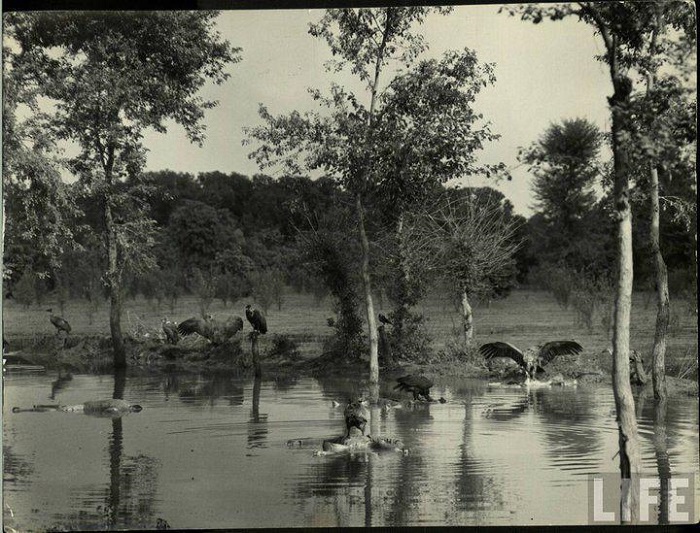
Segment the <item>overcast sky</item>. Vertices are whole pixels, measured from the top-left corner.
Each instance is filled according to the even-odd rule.
[[[429,45],[428,56],[438,57],[446,50],[470,48],[476,51],[480,61],[495,63],[496,85],[483,90],[475,105],[502,138],[483,149],[481,160],[490,163],[503,162],[510,167],[517,167],[517,149],[536,140],[550,123],[567,118],[585,117],[604,129],[610,124],[606,98],[612,92],[606,68],[593,57],[601,52],[602,44],[589,27],[572,19],[534,25],[498,12],[498,5],[457,6],[449,16],[431,15],[420,29]],[[220,12],[218,29],[223,37],[242,50],[242,61],[229,67],[230,79],[222,85],[207,87],[202,95],[220,100],[219,106],[206,113],[207,137],[203,147],[190,144],[179,126],[170,126],[167,134],[148,134],[145,140],[149,150],[147,170],[169,169],[194,173],[214,170],[252,175],[260,171],[247,155],[251,148],[242,146],[243,127],[259,124],[258,103],[264,103],[273,114],[313,109],[307,87],[326,89],[332,80],[361,89],[350,76],[325,73],[322,63],[330,57],[326,43],[307,34],[309,23],[317,21],[323,12],[316,10],[237,10]],[[521,215],[530,215],[532,202],[529,187],[530,176],[524,167],[513,169],[513,182],[490,183],[506,194]],[[483,185],[485,181],[469,177],[468,184]]]

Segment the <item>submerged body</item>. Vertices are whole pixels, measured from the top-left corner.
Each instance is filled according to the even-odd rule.
[[[366,436],[357,428],[352,428],[346,436],[342,436],[331,439],[324,440],[322,447],[324,453],[347,453],[367,451],[405,451],[402,442],[396,439],[382,438],[373,438],[370,436]]]
[[[13,413],[26,412],[39,412],[54,411],[78,413],[82,413],[90,416],[115,418],[134,412],[140,412],[143,408],[137,404],[133,404],[121,399],[109,399],[107,400],[100,400],[88,401],[82,404],[72,405],[36,405],[32,408],[28,409],[23,409],[16,407],[12,409]]]

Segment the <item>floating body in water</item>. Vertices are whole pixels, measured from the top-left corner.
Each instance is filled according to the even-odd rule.
[[[133,412],[140,412],[143,408],[139,405],[130,403],[125,400],[117,399],[89,401],[82,404],[72,405],[36,405],[32,408],[26,409],[15,407],[12,410],[13,413],[27,412],[41,412],[54,411],[82,413],[91,416],[117,418]]]
[[[378,451],[395,451],[406,452],[402,442],[396,439],[382,438],[374,438],[370,436],[365,436],[358,428],[352,427],[347,436],[342,436],[323,441],[322,450],[316,454],[318,455],[359,452]]]

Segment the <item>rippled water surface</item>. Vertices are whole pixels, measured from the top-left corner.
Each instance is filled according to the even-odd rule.
[[[333,407],[332,400],[343,400],[361,387],[350,380],[283,380],[183,375],[120,378],[88,375],[6,375],[3,407],[4,521],[16,530],[154,528],[159,517],[175,528],[234,528],[294,526],[587,524],[587,475],[618,470],[613,394],[607,387],[525,390],[496,388],[477,380],[438,381],[432,391],[449,402],[372,412],[371,432],[402,441],[410,452],[332,456],[314,455],[323,440],[343,433],[342,408]],[[698,472],[698,405],[694,398],[670,401],[666,421],[666,449],[673,472]],[[45,412],[11,413],[12,406],[30,407],[36,404],[71,405],[115,396],[143,405],[144,410],[119,419],[99,418],[76,413]],[[654,402],[638,404],[644,471],[655,474],[660,443],[654,439]]]

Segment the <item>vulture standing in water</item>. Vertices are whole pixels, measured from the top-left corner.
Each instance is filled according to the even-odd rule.
[[[56,329],[58,335],[62,330],[68,334],[71,332],[71,326],[66,320],[61,317],[54,315],[50,315],[50,321]],[[52,309],[45,310],[50,313],[52,312]]]
[[[267,326],[265,318],[260,311],[256,309],[252,309],[250,303],[245,309],[246,318],[250,323],[255,331],[264,334],[267,332]]]
[[[366,413],[361,400],[353,400],[351,399],[345,408],[344,415],[346,426],[346,437],[350,437],[350,431],[352,427],[358,428],[364,436],[365,427],[368,419],[364,416]]]
[[[430,389],[433,385],[432,381],[424,376],[416,375],[408,375],[397,378],[398,385],[393,388],[396,389],[403,391],[412,392],[414,400],[419,400],[421,396],[428,402],[433,402],[433,399],[429,396]]]
[[[176,323],[169,321],[167,317],[162,319],[162,328],[166,338],[166,342],[170,344],[176,345],[179,340],[179,336],[178,327]]]
[[[512,358],[524,371],[528,382],[535,377],[537,372],[544,371],[543,367],[559,355],[576,355],[582,352],[583,348],[580,344],[574,341],[554,341],[543,344],[530,347],[524,353],[512,344],[504,342],[499,342],[484,344],[479,349],[480,353],[488,360],[498,357]]]

